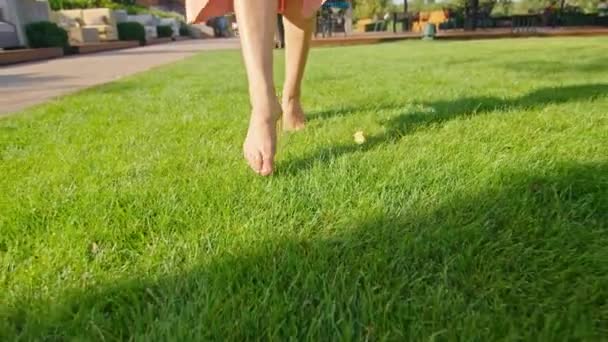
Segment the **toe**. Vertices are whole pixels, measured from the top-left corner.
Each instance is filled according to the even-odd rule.
[[[270,155],[268,155],[263,157],[263,160],[261,170],[259,173],[263,176],[267,176],[272,174],[274,169],[274,157]]]
[[[263,159],[259,153],[246,153],[245,157],[249,165],[253,171],[259,174],[262,172],[263,163]]]

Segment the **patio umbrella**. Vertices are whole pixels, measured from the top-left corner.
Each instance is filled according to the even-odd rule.
[[[350,7],[350,3],[345,1],[328,1],[323,4],[323,7],[332,8],[347,9]]]

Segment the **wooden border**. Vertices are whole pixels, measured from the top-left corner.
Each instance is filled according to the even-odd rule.
[[[146,41],[146,45],[150,45],[163,44],[169,43],[173,41],[173,38],[169,37],[165,38],[156,38]]]
[[[439,40],[466,40],[489,39],[512,38],[551,37],[570,37],[599,36],[608,36],[608,28],[594,27],[580,27],[578,28],[572,28],[542,29],[538,31],[520,32],[514,32],[510,29],[488,29],[469,32],[460,30],[449,30],[439,31],[434,39]],[[370,44],[384,43],[405,40],[418,40],[422,38],[421,33],[363,33],[345,37],[340,33],[333,37],[327,38],[319,38],[313,39],[312,46],[317,47],[338,46]]]
[[[24,49],[4,51],[0,52],[0,65],[7,65],[37,61],[62,57],[64,56],[64,50],[61,48],[41,48],[39,49]]]
[[[138,47],[141,45],[138,41],[113,41],[111,42],[103,42],[90,44],[86,44],[75,46],[74,48],[77,54],[86,54],[107,51],[117,50]]]

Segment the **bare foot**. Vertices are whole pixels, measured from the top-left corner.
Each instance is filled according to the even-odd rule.
[[[301,130],[305,128],[306,120],[305,115],[303,110],[299,99],[288,99],[283,101],[283,129],[286,131],[297,131]]]
[[[254,109],[250,121],[248,132],[243,146],[244,156],[252,170],[260,175],[265,176],[271,175],[274,170],[274,159],[276,151],[276,145],[277,135],[276,130],[278,120],[281,112],[280,106],[277,102],[272,109]]]

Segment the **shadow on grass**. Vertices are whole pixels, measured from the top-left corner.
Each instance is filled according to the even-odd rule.
[[[59,303],[39,303],[37,312],[29,312],[26,304],[8,312],[5,329],[7,339],[82,340],[164,340],[187,341],[210,340],[373,340],[427,340],[437,336],[446,340],[594,340],[606,335],[606,320],[608,274],[606,225],[608,221],[608,164],[556,164],[539,175],[504,172],[496,177],[503,181],[475,194],[454,193],[438,206],[396,216],[388,213],[353,220],[331,238],[265,241],[237,255],[225,253],[196,268],[173,276],[125,281],[69,294]]]
[[[583,100],[590,100],[608,94],[608,84],[589,84],[558,87],[542,88],[523,96],[512,99],[503,99],[496,97],[475,97],[425,103],[419,107],[427,109],[423,111],[406,111],[383,123],[386,131],[382,134],[368,137],[366,144],[358,145],[351,141],[349,143],[322,148],[302,158],[287,161],[279,162],[277,175],[286,174],[296,174],[309,168],[317,162],[324,163],[353,152],[372,150],[382,145],[396,142],[402,137],[414,131],[430,126],[441,124],[454,119],[498,111],[508,111],[535,108],[551,104],[557,104]],[[312,115],[310,120],[321,120],[344,116],[363,111],[398,110],[408,106],[407,104],[394,104],[389,106],[375,106],[345,107],[340,109],[321,112]]]

